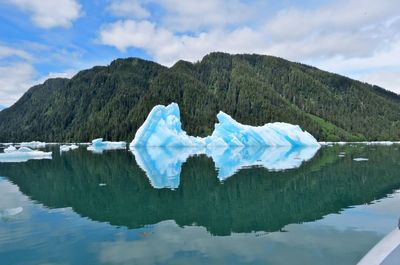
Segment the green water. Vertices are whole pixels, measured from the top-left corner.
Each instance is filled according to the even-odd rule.
[[[213,160],[203,155],[189,158],[182,166],[179,187],[175,189],[156,189],[151,186],[145,172],[138,166],[132,153],[124,150],[93,154],[82,148],[60,155],[57,146],[50,147],[53,151],[53,160],[32,160],[21,163],[0,163],[0,209],[23,208],[22,212],[8,216],[4,214],[0,218],[0,264],[280,264],[355,264],[368,250],[397,225],[397,219],[400,215],[400,194],[396,192],[400,187],[400,146],[344,146],[324,147],[309,161],[304,163],[298,168],[275,172],[260,167],[243,169],[222,182],[218,180]],[[354,162],[355,157],[368,157],[368,161]],[[346,152],[345,157],[338,157],[340,152]]]

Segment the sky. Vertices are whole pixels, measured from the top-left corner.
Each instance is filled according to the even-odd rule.
[[[115,58],[138,57],[170,66],[180,59],[196,62],[211,51],[220,51],[232,53],[255,53],[277,56],[293,61],[300,62],[366,82],[378,85],[400,94],[400,1],[396,0],[263,0],[91,0],[0,0],[0,105],[11,106],[30,87],[52,77],[71,77],[79,71],[97,65],[107,65]]]

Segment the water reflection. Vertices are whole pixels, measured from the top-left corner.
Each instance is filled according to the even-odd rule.
[[[262,167],[271,171],[278,171],[296,168],[300,166],[304,161],[308,161],[315,155],[319,148],[314,146],[312,147],[251,147],[207,148],[191,148],[161,147],[137,148],[132,150],[137,163],[146,174],[154,188],[178,188],[180,181],[180,176],[183,163],[190,157],[204,154],[212,159],[218,172],[217,178],[222,181],[232,176],[241,169],[253,167]]]
[[[202,155],[186,158],[184,153],[179,153],[183,156],[176,160],[176,166],[180,171],[180,181],[178,189],[154,189],[131,153],[126,151],[118,151],[106,152],[102,155],[94,155],[82,148],[62,155],[54,152],[53,160],[34,160],[23,163],[12,163],[0,164],[0,174],[18,186],[21,191],[32,199],[50,208],[72,207],[75,212],[90,219],[130,228],[137,228],[167,220],[173,220],[180,226],[190,226],[194,224],[204,227],[213,235],[228,235],[234,232],[269,231],[278,231],[288,224],[312,221],[352,205],[368,203],[377,198],[381,198],[400,187],[400,179],[398,175],[400,167],[400,152],[394,147],[366,147],[337,146],[323,148],[309,161],[294,169],[275,172],[261,167],[242,169],[221,183],[217,177],[221,173],[216,171],[217,159]],[[352,161],[356,157],[369,157],[368,161],[363,163]],[[173,176],[178,176],[175,171],[166,166],[164,171]],[[155,154],[154,159],[161,159],[167,155],[163,153]],[[337,157],[340,152],[346,152],[346,157],[342,158]],[[292,157],[300,156],[293,152]],[[98,186],[103,182],[107,186]]]

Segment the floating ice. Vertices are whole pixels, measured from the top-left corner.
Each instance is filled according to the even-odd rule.
[[[135,157],[136,162],[145,172],[150,181],[151,185],[155,188],[178,188],[180,181],[181,168],[183,163],[191,156],[204,154],[212,158],[218,171],[218,179],[222,181],[233,175],[241,169],[256,166],[260,166],[272,171],[277,171],[295,168],[299,167],[303,162],[311,159],[319,149],[319,146],[303,146],[293,147],[289,146],[281,147],[271,147],[253,146],[251,147],[179,147],[137,147],[131,149]]]
[[[137,146],[173,146],[177,147],[188,146],[196,146],[204,144],[203,139],[196,137],[188,136],[186,132],[182,130],[180,118],[179,106],[175,103],[171,103],[169,106],[158,105],[154,107],[141,127],[137,131],[134,140],[131,142],[130,147]]]
[[[153,108],[143,125],[137,130],[134,140],[130,143],[130,148],[137,146],[205,146],[209,147],[214,146],[319,146],[319,144],[313,136],[307,132],[303,131],[299,126],[279,122],[266,124],[259,127],[240,124],[224,112],[220,112],[217,116],[219,123],[215,124],[215,128],[212,134],[204,138],[188,136],[181,126],[179,107],[176,103],[172,103],[168,106],[158,105]]]
[[[15,216],[16,215],[20,214],[23,210],[23,208],[21,207],[18,207],[14,208],[10,208],[1,210],[0,208],[0,218],[7,217]]]
[[[105,150],[109,150],[126,149],[126,142],[122,141],[116,142],[107,141],[103,141],[103,138],[98,138],[93,140],[91,145],[87,147],[87,150],[91,151],[95,153],[101,153]]]
[[[366,158],[355,158],[352,160],[359,162],[363,161],[367,161],[370,159]]]
[[[338,145],[350,145],[354,144],[367,145],[388,145],[388,146],[396,144],[400,144],[400,141],[372,141],[352,142],[342,142],[344,141],[338,142],[329,142],[321,141],[323,142],[319,142],[319,144],[329,146],[331,146],[335,144]]]
[[[60,152],[67,152],[71,150],[74,150],[79,148],[80,147],[74,144],[71,145],[61,145],[60,148]]]
[[[0,162],[25,162],[32,159],[51,159],[52,157],[52,152],[45,152],[41,151],[33,150],[27,147],[21,147],[18,149],[13,146],[10,146],[4,149],[4,153],[0,153]]]
[[[319,145],[315,138],[307,132],[301,130],[300,126],[279,122],[265,124],[264,126],[252,126],[240,124],[227,114],[221,111],[217,116],[219,123],[215,124],[215,128],[211,136],[206,137],[205,140],[207,146],[319,146]]]
[[[46,144],[43,142],[35,141],[31,141],[33,142],[24,142],[20,143],[20,147],[26,147],[34,149],[43,148],[44,148]]]

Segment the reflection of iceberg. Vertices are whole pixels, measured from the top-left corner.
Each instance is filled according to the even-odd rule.
[[[215,152],[215,149],[207,150],[207,154],[212,157],[213,160],[218,171],[218,177],[221,181],[231,176],[241,169],[251,167],[258,166],[263,167],[271,171],[278,171],[296,168],[300,166],[304,161],[308,161],[315,155],[319,148],[310,146],[311,147],[266,147],[230,148],[225,149],[224,152]]]
[[[182,165],[190,156],[204,154],[212,158],[218,171],[218,178],[222,181],[233,175],[242,168],[260,166],[272,171],[277,171],[295,168],[299,167],[303,162],[309,160],[315,155],[320,146],[296,147],[287,146],[289,147],[231,147],[225,148],[221,147],[211,148],[200,148],[149,147],[133,148],[132,151],[135,156],[137,164],[143,169],[150,180],[151,185],[155,188],[177,188],[179,185],[181,169]]]
[[[134,155],[137,163],[146,173],[149,178],[151,185],[155,188],[176,188],[179,186],[181,169],[182,164],[191,156],[201,151],[194,148],[164,147],[150,147],[152,148],[143,147],[141,148],[137,148],[131,149]]]
[[[209,147],[214,146],[320,146],[315,138],[307,132],[301,130],[299,126],[280,122],[266,124],[258,127],[241,124],[225,113],[221,112],[217,115],[219,123],[215,125],[215,129],[211,135],[204,138],[188,136],[181,126],[179,107],[175,102],[167,106],[158,105],[154,107],[143,124],[137,131],[134,139],[130,145],[131,149],[136,146],[205,146]]]
[[[91,151],[95,153],[101,153],[106,150],[111,150],[126,149],[126,142],[122,141],[118,142],[105,141],[104,142],[102,138],[98,138],[93,140],[91,145],[87,147],[87,150]]]
[[[45,152],[41,151],[33,150],[27,147],[21,147],[18,149],[13,146],[9,146],[8,148],[4,149],[4,153],[0,153],[0,162],[25,162],[31,159],[52,159],[52,152]]]

